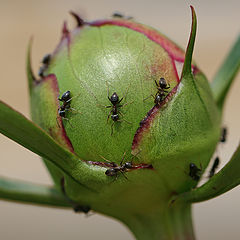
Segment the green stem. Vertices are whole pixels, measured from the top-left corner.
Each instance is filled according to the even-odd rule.
[[[128,226],[135,236],[137,240],[183,240],[195,240],[192,224],[191,211],[191,204],[180,204],[173,204],[171,207],[167,206],[165,208],[161,206],[161,209],[158,210],[154,209],[151,213],[145,214],[147,213],[141,215],[139,214],[128,216],[122,221]]]
[[[10,200],[19,202],[24,203],[37,204],[52,207],[71,207],[64,196],[57,190],[53,187],[34,184],[32,183],[28,183],[20,181],[11,180],[6,178],[0,178],[0,199],[6,200]]]
[[[240,67],[240,35],[239,35],[235,43],[231,49],[231,50],[226,58],[220,68],[213,80],[212,84],[211,85],[215,99],[219,108],[222,109],[223,107],[224,101],[226,97],[230,87],[234,79],[237,74]]]

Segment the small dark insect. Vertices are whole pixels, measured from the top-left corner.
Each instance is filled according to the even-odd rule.
[[[112,15],[113,18],[121,18],[129,20],[134,18],[130,16],[125,16],[125,15],[121,13],[116,11],[116,13],[115,11]]]
[[[116,164],[117,163],[111,162],[111,164],[112,166],[104,172],[108,176],[115,176],[116,178],[118,177],[118,173],[124,174],[123,175],[127,180],[127,178],[124,173],[133,168],[133,166],[132,161],[123,163],[126,152],[125,152],[122,158],[120,165]],[[103,159],[109,162],[110,161],[104,158]]]
[[[218,167],[220,162],[219,157],[216,157],[213,164],[211,169],[209,173],[209,177],[210,179],[213,175],[214,177],[215,172]]]
[[[157,87],[157,91],[158,90],[156,94],[155,95],[154,102],[157,106],[158,105],[163,101],[166,96],[166,95],[164,94],[169,92],[165,90],[170,88],[170,87],[169,83],[167,86],[167,83],[165,79],[161,77],[158,82],[155,79],[155,83]]]
[[[152,96],[154,99],[154,101],[155,105],[159,105],[165,98],[166,97],[166,93],[167,93],[169,92],[165,90],[170,88],[170,85],[166,82],[165,78],[161,77],[157,83],[156,79],[155,82],[157,89],[157,93],[155,95],[151,95],[148,97],[144,99],[144,101],[150,97]]]
[[[48,67],[49,64],[51,60],[51,56],[50,54],[46,54],[43,58],[41,62],[42,64],[42,65],[39,69],[38,75],[41,77],[44,77],[44,73]]]
[[[47,54],[43,57],[42,62],[42,64],[47,65],[49,65],[51,58],[51,54]]]
[[[58,98],[59,101],[63,102],[63,103],[58,110],[59,115],[63,118],[66,118],[66,111],[70,110],[71,108],[70,103],[71,105],[71,101],[72,99],[70,95],[70,91],[69,90],[65,92],[64,92],[61,98]]]
[[[68,197],[65,190],[65,179],[63,176],[60,181],[60,184],[62,192],[65,197],[69,203],[71,205],[72,205],[74,212],[78,213],[80,212],[82,212],[86,214],[92,209],[88,206],[86,206],[80,205],[75,202]]]
[[[220,142],[224,142],[222,143],[226,142],[227,132],[227,128],[225,127],[223,128],[222,129],[222,134],[221,132]]]
[[[199,174],[201,171],[202,170],[198,168],[194,163],[190,163],[189,168],[189,175],[193,180],[198,181],[200,178]]]
[[[118,115],[124,115],[118,110],[121,108],[127,105],[129,103],[126,103],[122,105],[120,104],[122,100],[123,100],[126,95],[127,91],[126,92],[124,96],[120,99],[116,92],[114,92],[109,98],[109,88],[108,91],[108,99],[111,103],[113,105],[105,106],[105,108],[111,108],[111,109],[109,113],[107,119],[107,123],[110,117],[110,115],[113,122],[111,126],[111,136],[113,133],[113,126],[114,122],[120,122],[124,121],[130,124],[131,123],[124,119],[118,119],[121,117]]]
[[[112,15],[112,17],[120,18],[124,18],[124,15],[121,13],[116,11],[116,13],[115,11]]]
[[[72,111],[80,113],[82,112],[80,112],[75,109],[71,107],[71,103],[72,99],[78,96],[79,95],[72,97],[71,98],[71,94],[69,90],[65,92],[64,92],[61,97],[57,99],[63,103],[58,109],[58,113],[61,118],[66,120],[70,120],[67,118],[66,117],[66,112],[68,111]],[[58,126],[59,124],[57,120]]]

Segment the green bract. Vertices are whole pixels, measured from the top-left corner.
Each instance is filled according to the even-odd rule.
[[[78,25],[71,33],[64,23],[61,41],[49,58],[44,60],[39,78],[34,77],[31,67],[29,46],[27,66],[33,120],[41,129],[1,102],[1,132],[43,157],[55,184],[55,188],[37,188],[34,192],[32,202],[60,206],[72,206],[75,210],[87,213],[90,209],[119,219],[129,227],[138,239],[194,239],[191,220],[191,203],[207,199],[221,194],[239,184],[238,174],[240,153],[238,149],[229,164],[204,185],[193,190],[212,157],[220,137],[222,107],[228,89],[240,65],[240,52],[233,50],[231,56],[227,58],[226,65],[234,68],[223,67],[216,77],[211,88],[204,75],[192,60],[192,56],[196,32],[196,16],[192,7],[192,24],[191,33],[186,53],[170,40],[156,30],[128,19],[116,18],[91,22],[85,22],[75,14]],[[23,183],[16,185],[11,181],[3,180],[0,184],[4,198],[28,202],[33,186]],[[10,195],[4,185],[8,186],[14,192]],[[15,124],[14,119],[22,123],[20,128]],[[28,189],[22,197],[20,189]],[[239,49],[239,39],[234,48]],[[232,176],[225,181],[225,175]],[[226,81],[221,80],[224,74]]]

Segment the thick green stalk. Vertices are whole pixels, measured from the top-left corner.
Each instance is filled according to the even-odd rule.
[[[182,240],[191,240],[195,239],[193,230],[191,212],[191,204],[173,204],[175,205],[162,207],[161,205],[159,209],[155,209],[151,212],[141,214],[135,214],[130,216],[126,216],[126,218],[122,220],[130,229],[135,236],[139,240],[177,240],[175,239]]]

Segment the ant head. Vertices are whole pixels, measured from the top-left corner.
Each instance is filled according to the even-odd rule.
[[[48,65],[50,62],[51,58],[51,54],[47,54],[43,57],[42,62],[42,63]]]
[[[114,92],[110,98],[111,103],[114,104],[118,103],[119,102],[119,98],[116,92]]]
[[[124,165],[125,168],[130,169],[133,167],[132,164],[132,162],[126,162]]]
[[[195,164],[194,163],[190,163],[189,167],[191,168],[189,169],[193,169],[197,168]]]
[[[161,77],[159,80],[159,84],[160,88],[165,89],[167,87],[167,83],[165,79]]]
[[[105,175],[110,176],[116,176],[117,172],[116,169],[112,168],[110,168],[105,171]]]
[[[61,101],[68,101],[70,98],[70,91],[69,90],[65,92],[64,92],[61,98]]]

